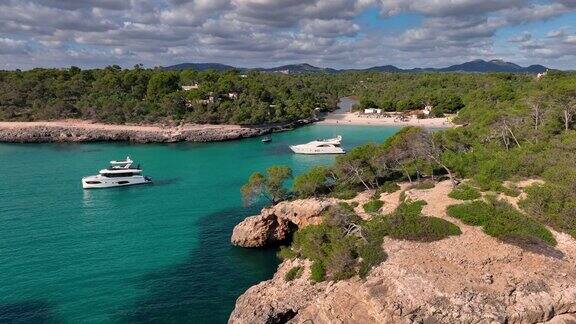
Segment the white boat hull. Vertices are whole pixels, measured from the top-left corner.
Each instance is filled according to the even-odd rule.
[[[298,145],[294,146],[290,146],[290,148],[294,153],[301,154],[317,155],[322,154],[345,154],[345,151],[340,147],[312,147],[304,145]]]
[[[133,185],[146,184],[152,183],[152,180],[148,177],[140,175],[136,175],[125,177],[115,177],[111,178],[98,175],[82,178],[82,186],[84,189],[107,188],[129,186]]]

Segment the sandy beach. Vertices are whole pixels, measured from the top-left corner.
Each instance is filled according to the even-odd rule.
[[[319,124],[334,125],[350,125],[373,126],[417,126],[429,128],[445,128],[454,127],[454,124],[451,122],[450,117],[436,118],[419,119],[414,116],[406,121],[400,121],[393,117],[384,117],[380,118],[358,115],[355,113],[343,113],[341,114],[330,114],[323,120],[319,122]]]

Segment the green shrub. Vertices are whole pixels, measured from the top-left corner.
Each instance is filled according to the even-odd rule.
[[[449,216],[461,219],[465,223],[471,225],[482,226],[485,233],[492,236],[505,241],[525,243],[536,243],[540,241],[552,246],[556,246],[556,241],[550,231],[544,226],[533,219],[524,215],[508,203],[492,198],[488,202],[480,201],[449,206],[447,210]]]
[[[343,199],[346,200],[355,198],[358,193],[358,191],[357,190],[349,189],[341,188],[343,189],[338,188],[340,189],[335,189],[330,195],[331,197],[339,199]]]
[[[373,267],[378,265],[382,262],[385,261],[387,256],[382,247],[384,237],[389,235],[390,229],[389,223],[387,217],[382,215],[376,215],[364,223],[364,233],[367,243],[359,248],[359,255],[362,260],[359,265],[358,273],[361,278],[365,278]]]
[[[362,206],[365,212],[370,213],[375,213],[379,211],[382,207],[384,204],[381,200],[373,199],[369,201]]]
[[[452,217],[457,218],[464,222],[465,224],[477,226],[482,226],[490,221],[493,211],[488,204],[482,201],[474,201],[467,203],[461,204],[448,206],[447,210],[447,214]]]
[[[374,249],[381,246],[383,235],[372,229],[368,231],[363,230],[364,221],[357,215],[348,203],[341,203],[327,209],[323,214],[324,220],[322,224],[307,226],[298,230],[293,236],[292,249],[298,257],[307,258],[314,263],[312,278],[316,281],[321,281],[328,277],[331,280],[339,280],[349,278],[357,274],[359,269],[364,265],[363,271],[367,273],[372,266],[377,264],[383,260],[383,251],[379,254],[375,251],[363,248],[367,245],[374,244]],[[348,232],[352,225],[363,229],[358,232]],[[359,256],[364,255],[361,265]],[[366,243],[361,237],[369,238]]]
[[[285,281],[291,281],[301,276],[303,271],[303,267],[299,266],[296,266],[292,268],[285,274]]]
[[[344,229],[347,225],[353,222],[357,223],[361,220],[357,215],[334,205],[335,210],[330,210],[326,213],[324,223],[320,225],[310,225],[299,230],[295,233],[293,243],[293,249],[298,252],[298,255],[318,263],[317,268],[321,265],[324,273],[322,277],[323,279],[327,272],[332,280],[337,280],[348,278],[356,274],[356,269],[358,253],[357,251],[360,241],[358,237],[351,235],[346,235]]]
[[[350,212],[354,212],[354,207],[352,205],[355,203],[358,205],[358,202],[352,202],[354,203],[350,204],[346,202],[339,202],[337,206],[339,207],[337,208]]]
[[[421,190],[431,189],[435,187],[435,183],[431,181],[424,181],[417,183],[413,188]]]
[[[312,196],[320,194],[325,194],[328,189],[328,169],[323,166],[317,166],[312,168],[306,172],[301,174],[295,178],[293,184],[293,188],[297,195],[302,198],[312,197]]]
[[[576,193],[568,186],[563,186],[556,183],[546,183],[541,185],[534,185],[524,189],[527,195],[525,199],[521,200],[519,204],[529,215],[543,223],[548,225],[558,230],[569,233],[576,238]]]
[[[321,282],[325,280],[326,270],[322,261],[318,260],[314,261],[311,267],[311,279],[315,282]]]
[[[516,187],[509,188],[504,186],[501,187],[503,188],[499,191],[501,192],[505,195],[511,197],[518,197],[521,193],[521,191]]]
[[[331,279],[336,281],[350,278],[356,274],[356,267],[358,254],[355,239],[351,237],[344,237],[342,240],[333,242],[331,246],[331,250],[324,263],[330,274]]]
[[[318,225],[310,225],[300,229],[294,234],[292,248],[297,252],[299,256],[313,260],[323,260],[326,256],[327,247],[329,247],[333,239],[340,239],[342,235],[338,231],[338,230],[325,224]]]
[[[368,274],[373,267],[378,265],[386,259],[386,254],[382,248],[382,237],[378,240],[369,240],[369,243],[362,246],[359,250],[359,255],[362,260],[360,263],[358,271],[359,276],[364,279]]]
[[[480,198],[481,196],[480,192],[477,189],[470,186],[466,184],[461,184],[450,192],[448,195],[449,197],[460,200],[472,200]]]
[[[442,239],[450,236],[462,234],[460,229],[455,225],[445,220],[439,218],[422,216],[421,212],[422,208],[426,203],[423,201],[418,201],[414,202],[404,202],[399,205],[395,212],[389,216],[389,224],[390,236],[399,239],[421,241],[429,242]]]
[[[379,197],[381,193],[393,193],[401,189],[401,188],[396,182],[390,181],[386,181],[378,188],[377,193],[377,197]]]
[[[277,253],[277,257],[281,259],[282,260],[294,259],[297,255],[296,254],[290,247],[282,246],[281,246],[279,251]]]
[[[361,219],[356,213],[352,206],[344,202],[340,202],[338,205],[330,206],[323,214],[323,220],[324,224],[337,231],[346,228],[350,223],[354,223],[358,224],[361,220]]]

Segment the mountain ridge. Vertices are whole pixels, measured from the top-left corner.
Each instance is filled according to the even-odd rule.
[[[353,71],[386,72],[410,72],[414,73],[423,72],[463,72],[478,73],[501,72],[526,73],[542,73],[549,69],[541,64],[535,64],[524,67],[514,63],[496,59],[488,61],[481,59],[477,59],[471,61],[439,68],[422,68],[420,67],[408,69],[399,68],[393,65],[385,65],[377,66],[361,69],[339,69],[318,67],[307,63],[293,64],[284,65],[270,68],[242,68],[220,63],[182,63],[165,67],[162,68],[169,70],[194,69],[200,71],[212,70],[223,71],[229,70],[252,71],[256,71],[291,74],[312,73],[327,73],[327,74]]]

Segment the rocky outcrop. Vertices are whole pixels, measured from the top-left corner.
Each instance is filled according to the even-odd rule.
[[[123,129],[110,130],[75,127],[36,126],[23,129],[0,129],[0,142],[31,143],[56,142],[87,142],[110,141],[126,141],[140,143],[163,143],[187,141],[194,142],[222,141],[255,136],[263,134],[267,131],[263,129],[244,128],[240,127],[235,129],[213,129],[180,131],[176,130],[154,131]]]
[[[447,216],[445,212],[446,206],[458,202],[446,196],[451,189],[449,182],[444,182],[429,190],[408,189],[407,195],[413,198],[426,200],[425,214],[447,219],[459,226],[462,231],[461,235],[430,243],[414,242],[385,238],[382,247],[388,255],[388,259],[373,269],[365,280],[356,277],[344,281],[313,284],[309,279],[309,263],[305,261],[284,261],[274,278],[256,285],[239,297],[230,318],[230,323],[350,323],[542,323],[571,323],[576,317],[576,240],[567,234],[552,232],[559,244],[553,249],[523,249],[515,245],[504,243],[483,233],[481,228],[466,225]],[[290,282],[284,281],[284,273],[297,263],[307,267],[301,278]]]
[[[234,227],[231,239],[232,244],[243,247],[261,247],[280,243],[285,240],[298,228],[312,224],[319,224],[322,220],[322,211],[329,206],[337,202],[332,199],[302,199],[300,200],[281,202],[274,206],[263,209],[260,215],[249,217]]]
[[[313,285],[309,282],[310,270],[309,272],[310,262],[306,260],[287,260],[280,265],[277,271],[272,279],[261,283],[252,287],[237,300],[236,306],[230,317],[229,323],[239,324],[248,323],[285,323],[297,316],[299,310],[303,309],[315,300],[318,294],[322,292],[326,289],[327,283],[321,283]],[[295,266],[301,266],[305,269],[300,278],[289,281],[285,281],[285,274]]]
[[[312,122],[312,120],[305,120],[287,125],[278,125],[255,127],[232,125],[208,125],[188,124],[179,126],[169,127],[154,125],[116,125],[96,124],[85,121],[75,121],[39,122],[0,122],[0,142],[25,143],[70,142],[126,141],[140,143],[199,142],[224,141],[257,136],[273,132],[277,132],[291,129],[297,126]]]

